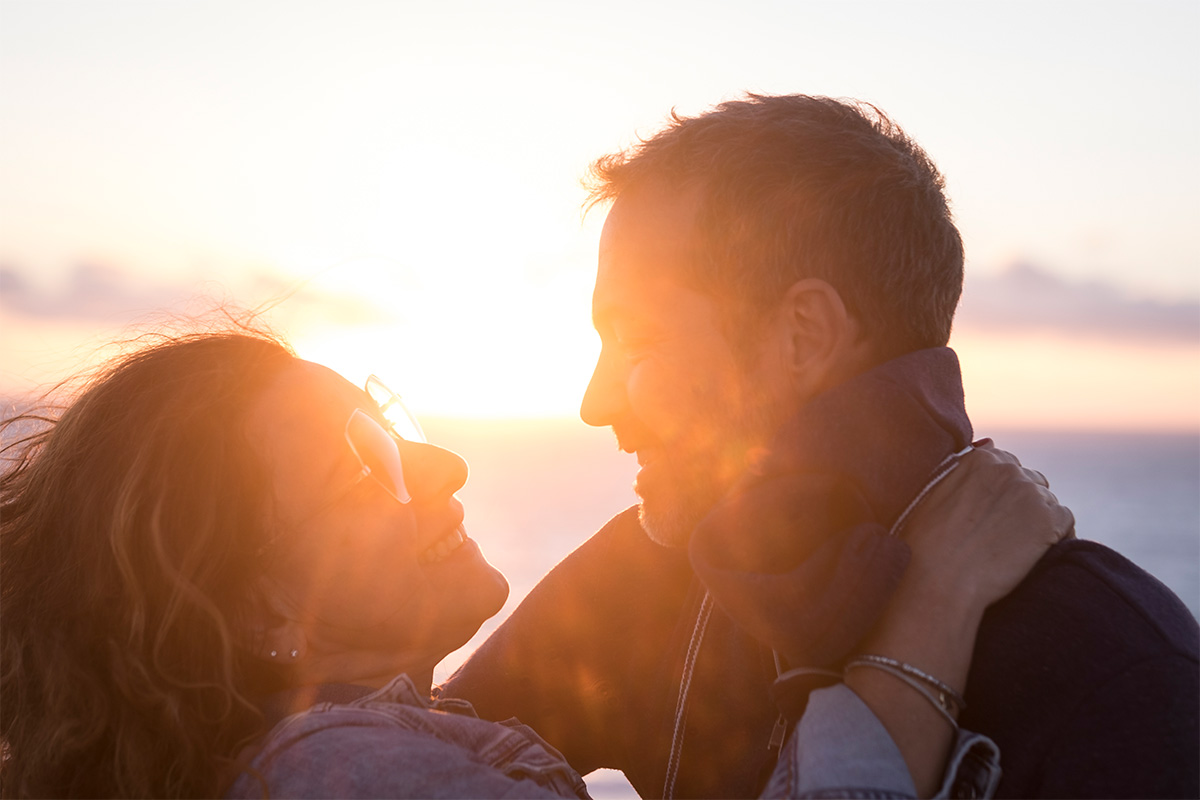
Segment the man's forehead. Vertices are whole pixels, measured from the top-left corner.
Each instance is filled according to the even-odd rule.
[[[606,218],[600,241],[600,251],[602,256],[615,250],[677,248],[689,249],[695,245],[696,224],[702,196],[698,190],[671,187],[659,182],[650,182],[633,186],[621,193],[614,202]]]
[[[644,302],[652,302],[657,294],[692,283],[691,274],[699,243],[696,223],[699,200],[698,192],[676,190],[657,183],[632,188],[618,197],[606,219],[600,242],[596,285],[593,297],[593,314],[602,317],[632,313]]]

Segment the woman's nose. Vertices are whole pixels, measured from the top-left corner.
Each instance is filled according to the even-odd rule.
[[[468,474],[467,464],[459,455],[451,451],[428,443],[401,441],[399,445],[406,487],[413,499],[419,501],[451,496],[465,484]]]

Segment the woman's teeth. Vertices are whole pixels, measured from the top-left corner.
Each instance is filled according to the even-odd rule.
[[[420,564],[427,565],[442,561],[451,553],[460,547],[466,540],[465,531],[461,525],[442,537],[420,554],[418,559]]]

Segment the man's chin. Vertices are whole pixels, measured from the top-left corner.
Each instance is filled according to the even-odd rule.
[[[717,480],[713,471],[698,472],[679,467],[680,461],[664,461],[643,468],[635,481],[634,490],[640,499],[639,518],[643,528],[652,541],[667,547],[686,547],[695,528],[725,493],[727,487]]]
[[[707,507],[702,511],[684,504],[675,504],[657,499],[647,500],[643,498],[639,506],[639,520],[643,529],[651,540],[660,545],[668,547],[686,547],[691,537],[693,530],[707,512]]]

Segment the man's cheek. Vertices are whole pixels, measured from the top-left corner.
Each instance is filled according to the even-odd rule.
[[[634,366],[627,380],[627,391],[630,408],[639,421],[659,440],[665,441],[677,438],[681,430],[686,426],[687,406],[679,381],[668,372],[649,362]]]

